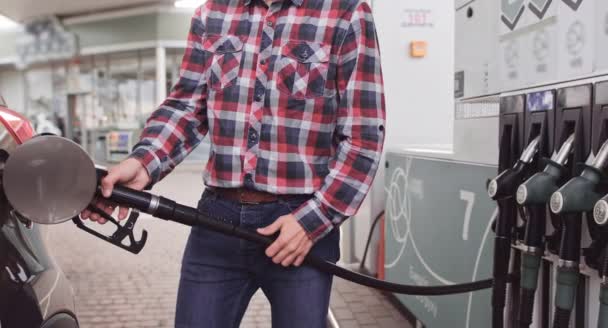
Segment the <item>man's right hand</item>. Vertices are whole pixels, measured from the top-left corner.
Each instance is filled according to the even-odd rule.
[[[146,169],[141,162],[133,158],[128,158],[119,164],[109,169],[107,176],[102,179],[101,184],[103,197],[109,198],[116,183],[136,190],[142,190],[152,181]],[[111,215],[116,208],[116,204],[99,197],[94,200],[93,205],[103,210],[107,213]],[[96,213],[86,210],[81,213],[82,220],[90,219],[101,224],[105,224],[106,220]],[[126,219],[130,208],[120,207],[118,216],[119,220]]]

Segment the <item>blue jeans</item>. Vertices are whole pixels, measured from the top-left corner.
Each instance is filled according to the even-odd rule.
[[[275,264],[264,253],[264,247],[239,239],[218,234],[195,226],[191,231],[184,254],[178,295],[176,319],[176,328],[189,328],[216,327],[221,328],[238,327],[253,295],[260,287],[271,303],[273,327],[307,328],[326,327],[328,310],[332,281],[332,276],[307,266],[286,268]],[[300,196],[271,203],[252,205],[242,205],[232,201],[220,198],[211,191],[206,190],[198,204],[199,210],[212,217],[252,230],[269,225],[278,218],[291,212],[307,200],[311,196]],[[339,257],[339,231],[337,229],[315,244],[310,253],[335,263]]]

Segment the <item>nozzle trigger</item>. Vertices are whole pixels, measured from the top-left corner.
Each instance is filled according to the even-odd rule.
[[[91,228],[87,227],[78,216],[74,217],[72,220],[75,225],[79,228],[96,237],[134,254],[139,254],[147,242],[147,231],[142,229],[142,234],[140,240],[136,240],[134,234],[133,230],[138,219],[139,215],[139,211],[132,210],[124,225],[121,225],[116,219],[109,215],[104,211],[94,206],[90,205],[88,209],[93,212],[97,213],[109,222],[115,225],[117,229],[111,236],[107,236],[100,233]],[[129,243],[127,246],[124,242],[128,237]]]

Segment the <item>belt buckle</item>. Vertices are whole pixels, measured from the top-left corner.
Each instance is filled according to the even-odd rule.
[[[245,199],[244,195],[246,194],[246,190],[244,189],[240,189],[239,192],[239,201],[241,204],[250,205],[258,205],[261,203],[259,202],[252,201]]]

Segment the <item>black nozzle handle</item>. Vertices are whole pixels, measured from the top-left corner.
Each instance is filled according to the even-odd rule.
[[[549,160],[544,171],[537,173],[518,187],[516,197],[517,202],[521,205],[544,205],[549,201],[552,194],[559,189],[558,183],[563,174],[564,168],[557,163]]]
[[[514,196],[517,188],[521,182],[527,163],[519,161],[513,167],[504,171],[495,178],[491,180],[488,186],[488,193],[490,197],[494,200],[509,198]]]
[[[153,196],[147,192],[135,190],[124,186],[115,185],[112,192],[111,196],[109,198],[110,200],[119,204],[123,204],[143,212],[154,215],[150,212],[150,207],[152,202]]]
[[[543,205],[548,203],[553,193],[558,190],[559,186],[558,184],[560,180],[564,175],[565,171],[564,165],[571,151],[575,135],[573,132],[562,145],[560,149],[549,159],[545,159],[546,165],[544,170],[536,174],[518,187],[516,198],[517,202],[521,205]]]
[[[556,214],[569,213],[579,213],[592,211],[597,201],[600,200],[601,195],[597,193],[596,189],[602,177],[602,173],[593,167],[587,166],[581,175],[573,178],[551,196],[550,205],[551,211]]]
[[[190,226],[202,226],[213,231],[238,237],[250,241],[264,245],[270,245],[275,239],[262,235],[255,232],[243,229],[228,223],[203,216],[197,209],[179,204],[169,199],[159,196],[153,195],[147,192],[135,190],[127,187],[116,185],[109,199],[114,202],[128,206],[161,219],[173,221]]]
[[[224,234],[233,235],[237,235],[237,227],[223,221],[210,219],[202,216],[195,208],[179,204],[172,200],[143,191],[136,190],[122,186],[115,186],[109,199],[115,202],[138,210],[164,220],[173,221],[190,226],[195,226],[199,225],[211,230]],[[254,241],[269,244],[273,241],[264,239],[262,235],[258,236],[247,236],[252,239],[258,238]]]

